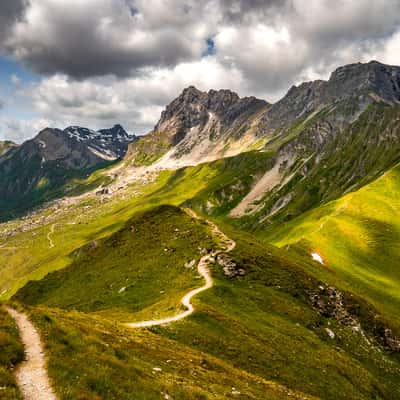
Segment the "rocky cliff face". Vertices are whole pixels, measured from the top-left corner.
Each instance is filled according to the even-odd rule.
[[[274,104],[265,114],[260,125],[260,134],[270,133],[278,130],[286,131],[293,122],[316,111],[321,110],[328,106],[341,108],[341,115],[337,122],[349,123],[359,116],[369,105],[375,102],[384,102],[392,105],[400,102],[400,67],[386,65],[373,61],[366,64],[358,63],[341,67],[334,71],[328,81],[319,80],[312,82],[306,82],[291,88],[283,99]]]
[[[224,156],[226,152],[231,154],[239,152],[254,141],[254,134],[255,122],[269,106],[268,102],[251,97],[240,98],[236,93],[226,90],[203,92],[191,86],[184,90],[180,96],[170,103],[162,113],[161,118],[151,133],[132,146],[131,156],[137,164],[155,161],[146,155],[157,152],[159,157],[169,151],[163,161],[163,165],[181,164],[186,165],[218,158]]]

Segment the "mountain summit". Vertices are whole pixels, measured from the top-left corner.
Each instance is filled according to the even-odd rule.
[[[224,156],[236,154],[242,151],[254,141],[254,130],[260,117],[270,106],[266,101],[251,97],[240,98],[237,94],[229,90],[211,90],[203,92],[191,85],[166,107],[152,132],[135,145],[132,146],[131,156],[136,164],[149,161],[154,161],[154,157],[145,157],[150,153],[156,154],[158,158],[164,155],[162,165],[186,165],[219,158]]]

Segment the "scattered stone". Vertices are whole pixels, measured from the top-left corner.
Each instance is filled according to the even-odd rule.
[[[225,276],[232,278],[238,276],[244,276],[245,274],[245,270],[241,268],[238,268],[237,264],[226,254],[225,253],[221,253],[217,255],[217,261],[220,266],[222,266]]]
[[[122,293],[126,291],[126,287],[121,287],[118,292],[118,293]]]
[[[153,371],[157,372],[161,372],[162,370],[163,369],[159,367],[155,367],[154,366]]]
[[[231,393],[233,396],[237,396],[241,394],[240,390],[239,392],[235,387],[232,387],[231,392]]]
[[[330,338],[333,339],[335,338],[335,333],[329,328],[325,328],[325,330]]]
[[[194,267],[196,263],[196,261],[194,258],[193,260],[186,262],[184,266],[185,268],[190,269]]]
[[[104,195],[111,194],[111,192],[109,188],[101,188],[100,190],[96,191],[96,195]]]
[[[391,330],[392,329],[386,328],[384,332],[385,343],[386,343],[389,348],[393,351],[398,352],[400,352],[400,339],[399,339],[395,337],[394,336]]]

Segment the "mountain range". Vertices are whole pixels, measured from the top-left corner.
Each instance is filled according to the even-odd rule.
[[[152,130],[144,136],[129,135],[120,125],[97,131],[73,125],[63,130],[47,128],[22,145],[0,141],[0,279],[0,298],[17,309],[25,311],[41,334],[51,382],[59,398],[115,398],[172,399],[242,398],[247,399],[400,399],[400,67],[374,62],[345,65],[333,71],[329,78],[292,86],[281,100],[273,104],[254,97],[242,97],[228,89],[202,91],[191,85],[167,106]],[[9,379],[4,393],[17,393],[13,372],[24,356],[17,331],[4,309],[0,308],[0,338],[4,337],[6,356],[0,356],[0,373]]]
[[[128,148],[129,144],[137,140],[136,136],[129,135],[119,124],[111,128],[94,131],[86,128],[75,126],[68,127],[63,130],[50,128],[44,129],[35,137],[19,146],[4,142],[0,156],[0,191],[2,195],[0,202],[0,215],[6,216],[25,209],[64,193],[60,188],[73,179],[86,177],[95,170],[123,158]]]

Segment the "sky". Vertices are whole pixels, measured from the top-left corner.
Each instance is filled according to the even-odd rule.
[[[400,0],[103,0],[0,0],[0,139],[9,139],[19,143],[32,137],[47,126],[63,128],[69,125],[82,125],[93,129],[106,128],[120,122],[130,133],[143,134],[152,129],[164,107],[190,84],[202,90],[228,88],[243,96],[253,95],[271,102],[279,100],[292,85],[315,79],[328,79],[331,72],[339,66],[356,62],[367,62],[374,59],[384,63],[400,65]]]

